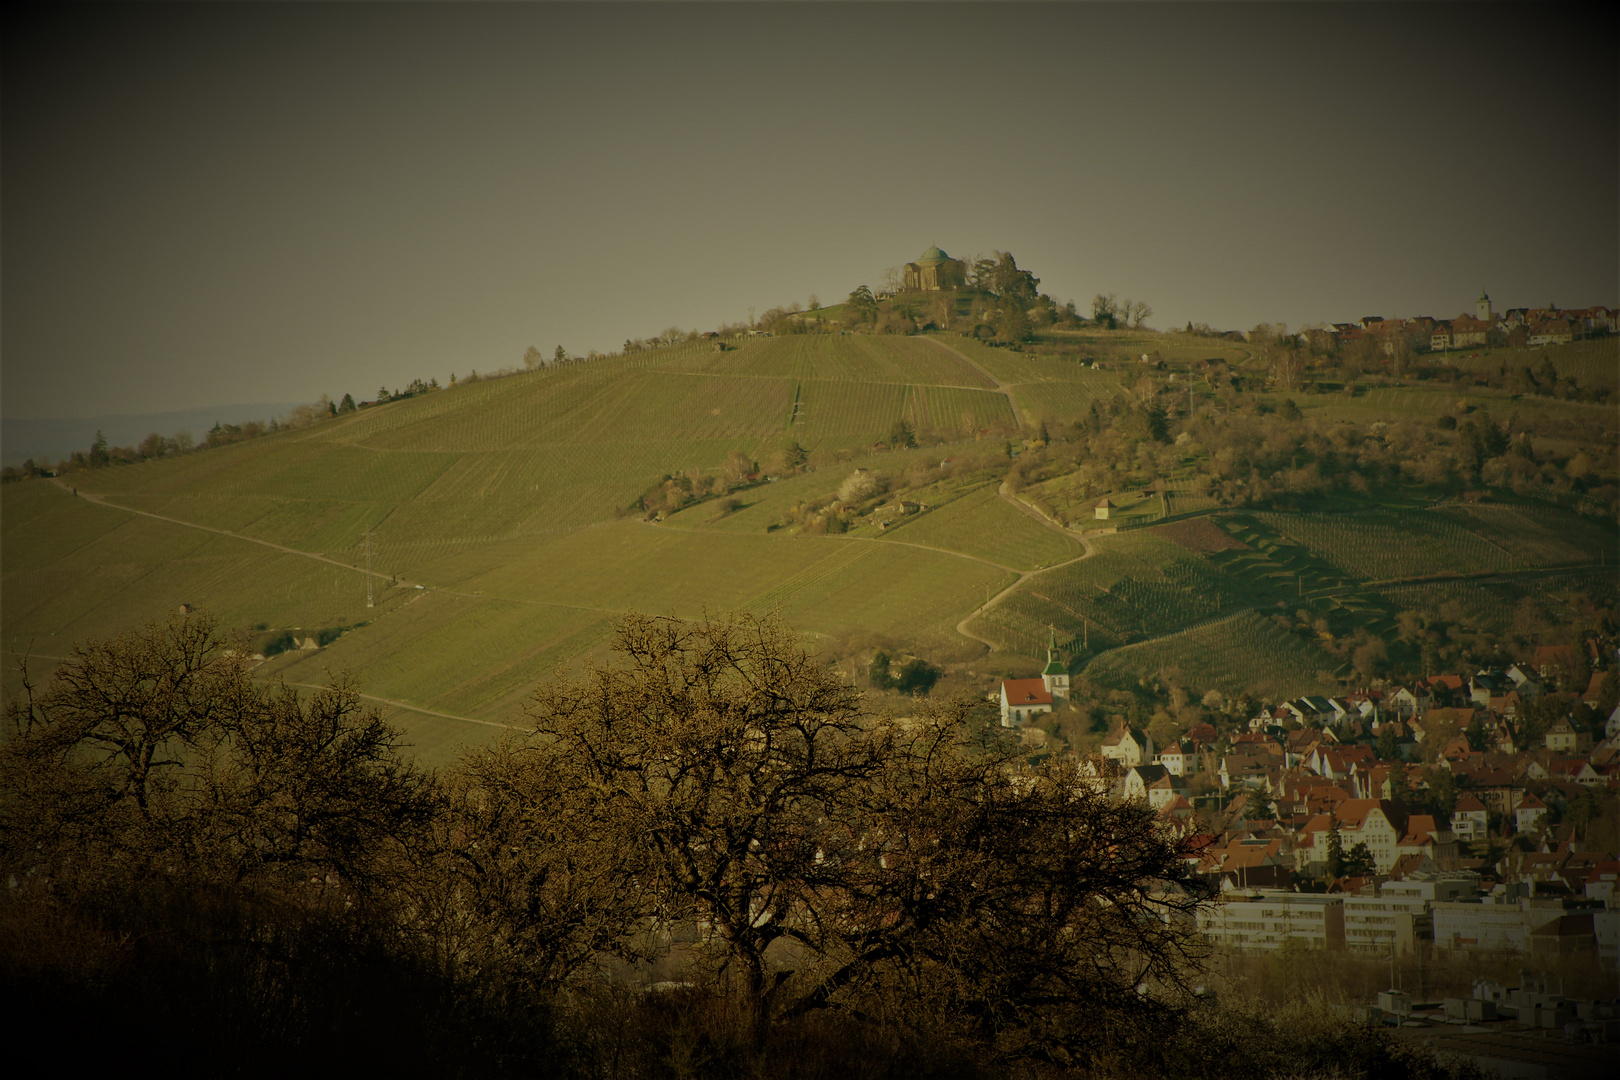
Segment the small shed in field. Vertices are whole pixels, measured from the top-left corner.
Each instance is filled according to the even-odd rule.
[[[1116,507],[1109,498],[1105,498],[1095,506],[1095,518],[1099,520],[1106,520],[1110,519]]]

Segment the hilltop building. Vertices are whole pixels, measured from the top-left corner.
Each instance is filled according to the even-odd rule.
[[[963,261],[951,258],[938,246],[930,246],[917,261],[905,264],[903,271],[903,288],[908,291],[942,291],[963,289],[966,284],[966,267]]]

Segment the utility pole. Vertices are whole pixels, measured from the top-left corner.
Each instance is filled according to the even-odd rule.
[[[365,534],[366,550],[366,605],[368,609],[374,608],[374,589],[372,569],[371,529],[368,529]]]

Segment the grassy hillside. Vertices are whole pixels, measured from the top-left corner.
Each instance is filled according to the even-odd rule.
[[[1464,505],[1411,485],[1337,497],[1333,505],[1236,509],[1199,474],[1219,464],[1199,441],[1146,442],[1107,468],[1071,449],[1101,417],[1127,417],[1141,405],[1144,370],[1161,381],[1172,425],[1184,403],[1197,407],[1199,439],[1280,408],[1283,397],[1253,377],[1243,399],[1197,375],[1206,359],[1243,364],[1248,351],[1223,342],[1121,331],[1060,335],[1021,353],[957,337],[802,336],[746,338],[734,349],[693,343],[475,382],[188,456],[6,485],[0,498],[3,648],[49,660],[80,639],[123,631],[189,604],[210,609],[256,648],[279,633],[324,637],[325,648],[271,657],[263,672],[307,685],[347,669],[432,758],[493,735],[552,668],[601,652],[613,619],[627,609],[691,616],[733,608],[778,612],[842,663],[877,644],[962,665],[992,642],[1011,669],[1043,653],[1050,629],[1109,679],[1145,678],[1166,671],[1228,689],[1310,686],[1350,674],[1350,638],[1393,637],[1402,610],[1475,611],[1475,621],[1503,624],[1502,608],[1548,620],[1606,587],[1586,567],[1612,564],[1614,529],[1580,513],[1580,490],[1553,502],[1501,494],[1494,504]],[[1452,388],[1377,385],[1356,394],[1295,394],[1304,416],[1359,430],[1470,413]],[[1612,439],[1612,408],[1483,391],[1465,396],[1553,445]],[[764,475],[651,520],[631,506],[670,476],[715,477],[738,452]],[[1498,574],[1465,597],[1447,574]],[[1090,511],[1101,492],[1115,499],[1121,516],[1098,523]],[[915,449],[886,447],[899,420],[915,431]],[[791,442],[808,454],[798,471],[780,464]],[[859,496],[840,492],[857,469],[870,480]],[[376,606],[365,605],[368,546]],[[1139,352],[1165,359],[1167,369],[1143,365]],[[1168,497],[1143,493],[1157,475]],[[1036,458],[1044,470],[1008,476]],[[1053,445],[1031,441],[1045,422]],[[1544,465],[1545,483],[1570,485]]]

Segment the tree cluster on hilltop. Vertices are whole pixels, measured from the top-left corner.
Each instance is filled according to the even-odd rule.
[[[1340,493],[1364,493],[1391,486],[1417,485],[1453,496],[1483,486],[1505,488],[1521,496],[1550,499],[1581,498],[1612,508],[1620,505],[1614,474],[1600,468],[1602,433],[1577,418],[1552,420],[1542,415],[1495,416],[1486,405],[1464,406],[1426,422],[1412,417],[1362,424],[1346,419],[1307,416],[1290,397],[1276,407],[1257,393],[1265,384],[1219,360],[1177,385],[1148,365],[1136,379],[1133,395],[1090,404],[1082,418],[1056,428],[1056,442],[1030,435],[1031,450],[1014,461],[1008,480],[1016,490],[1059,475],[1076,475],[1086,491],[1098,494],[1153,484],[1190,473],[1193,492],[1233,507],[1260,506],[1287,509],[1306,499]],[[1186,408],[1188,384],[1197,381],[1205,401],[1190,414]],[[1593,445],[1569,447],[1571,436]]]
[[[842,328],[884,333],[908,334],[930,329],[953,330],[1000,344],[1015,345],[1031,341],[1042,329],[1074,329],[1088,324],[1073,302],[1060,303],[1039,290],[1039,279],[1018,265],[1012,253],[997,250],[989,256],[971,256],[963,261],[966,276],[961,289],[914,291],[903,290],[898,270],[890,271],[880,294],[864,284],[852,291],[842,307],[838,324]],[[1127,300],[1121,306],[1112,293],[1094,299],[1092,324],[1111,329],[1125,322],[1139,327],[1152,311],[1146,304]],[[797,320],[800,330],[807,324]]]

